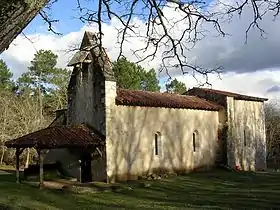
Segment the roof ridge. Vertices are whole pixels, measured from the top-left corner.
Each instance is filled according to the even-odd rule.
[[[237,99],[238,100],[246,100],[263,101],[267,101],[268,99],[263,97],[248,95],[240,93],[227,91],[225,90],[221,90],[210,88],[197,87],[193,87],[193,88],[188,90],[186,93],[187,94],[193,91],[198,90],[206,91],[210,92],[214,94],[220,94],[220,95],[232,97]]]
[[[151,107],[174,108],[196,109],[205,110],[212,110],[216,111],[223,108],[217,104],[208,101],[192,95],[188,95],[169,93],[161,92],[157,92],[141,90],[132,90],[121,88],[117,88],[116,105],[138,106]]]
[[[187,95],[176,93],[160,92],[151,91],[145,90],[134,90],[123,88],[117,88],[117,90],[126,91],[137,92],[150,93],[155,94],[159,94],[166,95],[164,94],[169,95],[173,95],[185,97],[187,96],[188,97],[195,97],[199,98],[197,96],[189,95]]]

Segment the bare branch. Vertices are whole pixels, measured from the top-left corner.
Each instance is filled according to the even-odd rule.
[[[102,47],[103,24],[108,23],[114,19],[120,23],[117,27],[117,43],[119,46],[119,51],[118,58],[125,56],[123,49],[129,45],[133,45],[133,39],[141,40],[145,44],[137,49],[132,50],[133,55],[138,59],[137,63],[148,61],[158,58],[162,60],[159,71],[170,75],[170,71],[178,69],[184,74],[189,74],[194,76],[199,75],[205,78],[207,85],[208,81],[208,74],[215,74],[219,75],[223,70],[222,66],[217,65],[211,68],[206,68],[194,63],[192,58],[189,52],[195,47],[197,43],[209,35],[211,31],[222,37],[229,35],[223,30],[222,25],[224,20],[230,21],[234,15],[241,15],[245,9],[251,9],[253,14],[251,22],[245,32],[245,42],[247,42],[249,32],[253,27],[260,31],[262,37],[265,37],[265,31],[260,27],[260,22],[268,11],[274,11],[276,17],[279,13],[279,8],[280,4],[278,0],[242,0],[235,2],[215,1],[219,8],[219,10],[205,1],[201,0],[186,1],[180,0],[97,0],[97,9],[83,5],[83,0],[77,0],[78,8],[80,12],[79,19],[84,22],[96,24],[100,35],[100,47]],[[167,9],[173,9],[179,16],[170,18]],[[142,21],[145,25],[145,29],[136,23],[135,18]]]
[[[61,33],[57,32],[53,29],[53,23],[59,22],[59,20],[54,20],[50,19],[46,12],[42,10],[42,11],[39,12],[39,14],[42,18],[48,25],[48,31],[50,31],[55,34],[58,35],[62,35]]]
[[[35,50],[37,52],[38,52],[37,48],[35,46],[34,42],[23,32],[21,33],[25,38],[26,39],[30,42],[32,46]]]

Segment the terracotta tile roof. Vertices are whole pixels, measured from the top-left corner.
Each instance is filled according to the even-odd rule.
[[[194,96],[190,96],[175,94],[155,92],[146,91],[132,90],[122,89],[118,88],[117,91],[116,104],[118,105],[137,106],[154,107],[177,108],[197,109],[206,110],[217,110],[221,109],[221,106],[215,104],[199,98]]]
[[[105,144],[105,137],[100,133],[93,128],[89,126],[84,124],[79,125],[65,126],[58,126],[50,127],[31,133],[13,140],[6,142],[5,145],[12,148],[29,148],[33,147],[43,149],[59,148],[88,147],[101,145]]]
[[[218,90],[207,88],[199,88],[195,87],[187,91],[187,94],[196,95],[196,93],[201,92],[199,93],[203,92],[207,94],[212,94],[226,96],[233,97],[234,99],[241,100],[258,101],[263,102],[269,100],[266,98],[256,97],[252,96],[244,95],[236,93],[224,91]]]

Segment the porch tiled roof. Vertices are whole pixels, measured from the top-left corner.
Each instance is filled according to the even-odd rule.
[[[100,133],[93,128],[87,125],[83,124],[78,125],[64,126],[55,126],[46,128],[26,135],[10,141],[6,142],[5,146],[12,148],[29,148],[33,147],[43,149],[62,148],[85,147],[89,147],[101,145],[105,144],[105,136]]]

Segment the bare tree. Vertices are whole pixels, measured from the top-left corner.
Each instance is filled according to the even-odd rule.
[[[28,95],[17,96],[12,93],[6,92],[0,92],[0,130],[1,152],[1,159],[0,164],[3,164],[3,161],[5,153],[9,153],[12,157],[14,154],[14,152],[6,149],[4,145],[5,141],[11,140],[46,127],[50,122],[47,118],[41,118],[40,111],[38,107],[38,101],[34,98]],[[23,156],[25,160],[25,166],[28,166],[30,161],[31,156],[36,153],[33,150],[29,149],[24,152]]]
[[[162,60],[160,71],[164,71],[169,75],[169,69],[178,69],[184,74],[189,74],[196,77],[196,74],[204,76],[207,84],[208,82],[208,74],[222,72],[222,67],[218,64],[211,68],[205,68],[197,64],[188,56],[187,52],[193,48],[197,42],[208,35],[208,30],[213,29],[217,35],[223,36],[227,35],[222,26],[223,21],[230,20],[236,15],[240,15],[246,10],[250,10],[252,15],[252,19],[245,32],[246,38],[249,31],[253,28],[257,28],[262,36],[266,33],[260,26],[260,21],[267,15],[278,16],[280,7],[279,1],[269,0],[241,0],[235,1],[217,0],[211,3],[199,0],[188,1],[178,0],[102,0],[96,1],[76,0],[79,13],[78,18],[85,23],[92,23],[96,25],[99,34],[100,50],[102,46],[103,24],[115,19],[119,22],[118,31],[119,57],[123,56],[123,47],[126,42],[132,41],[134,37],[140,38],[146,45],[134,51],[134,53],[138,58],[138,62],[153,59],[159,55]],[[40,10],[47,4],[47,10],[52,3],[58,1],[40,0],[10,1],[6,0],[1,9],[0,30],[0,52],[2,52],[38,12],[48,25],[49,30],[56,33],[52,26],[56,20],[52,20],[46,11]],[[169,18],[166,8],[173,8],[178,14],[176,18]],[[145,27],[141,28],[135,19],[136,17],[145,23]]]
[[[1,153],[0,164],[3,164],[4,156],[6,148],[5,147],[5,141],[12,139],[11,134],[9,131],[9,118],[11,115],[11,111],[9,107],[10,100],[11,100],[8,96],[8,94],[3,93],[1,94],[0,105],[1,108],[0,113],[0,135],[1,149]]]
[[[275,100],[272,100],[271,102],[265,105],[265,111],[266,127],[266,131],[267,149],[267,153],[268,159],[270,159],[274,156],[276,155],[280,156],[280,106],[279,101]]]

